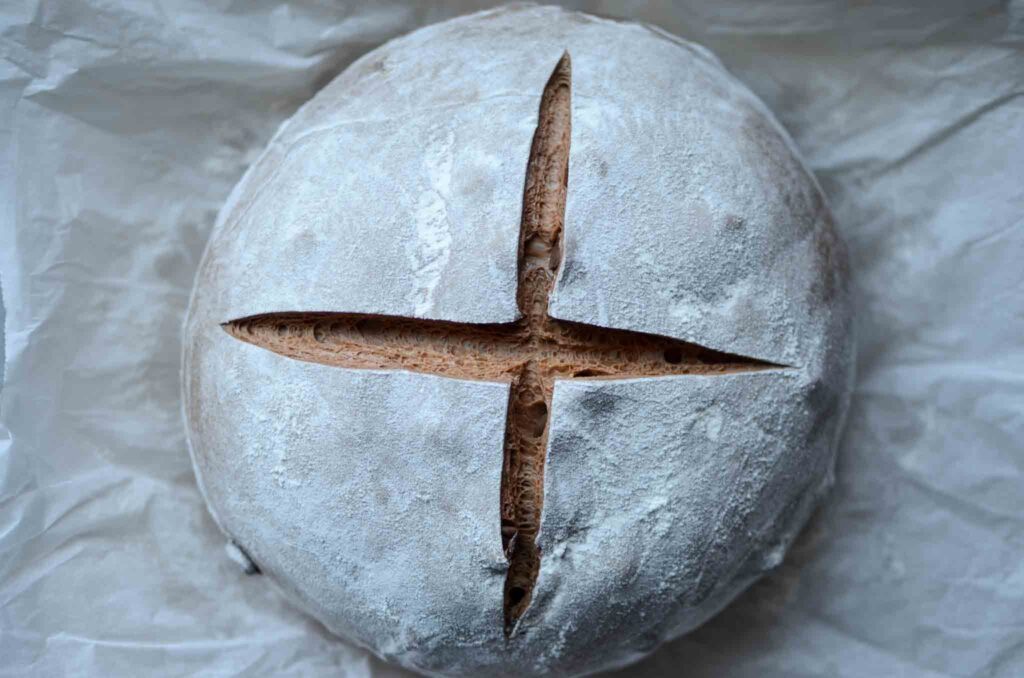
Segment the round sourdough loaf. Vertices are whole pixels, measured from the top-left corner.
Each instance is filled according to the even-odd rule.
[[[288,120],[239,184],[221,213],[197,276],[185,330],[184,405],[198,483],[237,560],[266,576],[334,633],[414,670],[437,675],[579,675],[627,664],[702,623],[778,562],[830,482],[851,380],[852,349],[845,255],[819,188],[770,112],[705,50],[653,28],[544,7],[523,6],[488,11],[424,28],[371,52],[347,69]]]

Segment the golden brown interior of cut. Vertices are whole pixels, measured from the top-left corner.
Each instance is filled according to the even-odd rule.
[[[277,313],[247,317],[223,324],[226,331],[237,338],[294,359],[347,368],[399,369],[463,379],[506,381],[511,384],[506,428],[501,491],[501,538],[509,562],[503,605],[506,634],[510,634],[531,601],[541,557],[536,541],[543,501],[544,468],[554,379],[559,378],[617,378],[720,373],[763,369],[771,364],[715,351],[667,337],[558,320],[548,315],[549,300],[561,259],[561,244],[566,199],[571,129],[571,67],[568,52],[559,61],[544,90],[527,168],[519,246],[517,304],[522,318],[513,323],[487,325],[354,313]]]

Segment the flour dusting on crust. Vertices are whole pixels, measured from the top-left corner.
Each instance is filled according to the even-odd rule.
[[[369,53],[339,76],[285,124],[224,206],[199,271],[185,329],[184,392],[189,441],[197,476],[214,518],[244,559],[333,632],[404,666],[433,676],[584,675],[629,663],[701,623],[779,561],[829,483],[850,387],[852,350],[845,252],[834,231],[824,198],[777,121],[705,50],[651,28],[546,7],[519,6],[488,11],[424,28]],[[240,341],[220,327],[224,322],[273,313],[375,314],[466,323],[508,323],[517,320],[517,252],[526,165],[544,84],[566,50],[572,55],[572,132],[563,249],[549,309],[553,317],[666,336],[781,366],[756,372],[553,382],[538,544],[542,553],[533,598],[509,639],[503,631],[502,599],[508,565],[501,535],[501,476],[509,384],[393,370],[355,370],[298,360]]]

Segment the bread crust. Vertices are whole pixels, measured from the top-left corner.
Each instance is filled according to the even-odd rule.
[[[285,124],[226,204],[201,264],[185,328],[184,395],[190,447],[201,487],[217,523],[285,593],[336,633],[410,668],[436,675],[581,675],[629,663],[708,618],[779,560],[829,482],[848,397],[853,356],[846,260],[820,189],[799,161],[790,139],[761,104],[704,50],[651,28],[529,5],[488,11],[422,29],[373,51],[351,66]],[[484,326],[534,322],[524,298],[524,250],[549,261],[559,241],[557,277],[543,280],[545,314],[561,322],[652,334],[780,368],[657,376],[624,372],[625,379],[546,380],[523,366],[487,381],[440,369],[435,376],[369,364],[356,371],[266,348],[290,312],[303,320],[313,350],[329,351],[330,321],[386,316]],[[510,397],[519,392],[526,414],[534,401],[547,403],[533,491],[546,497],[532,506],[539,560],[530,565],[537,587],[517,615],[517,632],[508,639],[508,542],[500,539],[502,519],[520,521],[502,484]],[[527,166],[546,83],[566,49],[572,54],[572,128],[563,234],[536,244],[521,223]],[[221,325],[269,334],[253,342]],[[529,417],[511,425],[531,429]]]

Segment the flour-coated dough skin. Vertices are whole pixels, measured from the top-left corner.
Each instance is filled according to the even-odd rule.
[[[487,11],[422,29],[369,53],[340,75],[286,123],[234,191],[219,218],[199,271],[185,329],[184,408],[196,474],[215,520],[290,597],[333,631],[409,668],[436,675],[580,675],[627,664],[704,621],[777,563],[829,483],[849,393],[853,356],[845,254],[817,184],[802,166],[787,136],[761,104],[705,50],[652,28],[544,7],[521,6]],[[366,312],[472,322],[504,322],[515,319],[516,249],[526,165],[543,85],[566,48],[573,59],[573,123],[563,265],[551,300],[554,317],[662,334],[784,365],[774,370],[726,375],[555,382],[539,543],[544,551],[534,600],[510,643],[502,633],[501,602],[506,563],[500,547],[499,489],[508,386],[393,371],[356,371],[296,361],[230,338],[218,324],[249,315],[283,311]]]

